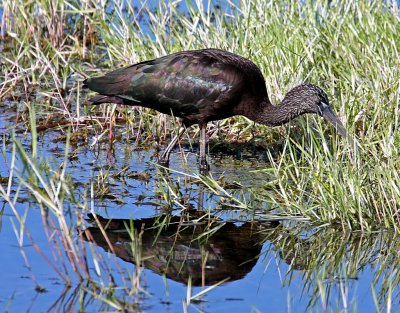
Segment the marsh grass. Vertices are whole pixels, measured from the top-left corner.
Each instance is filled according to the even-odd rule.
[[[399,12],[395,1],[384,4],[378,1],[358,2],[332,2],[328,5],[321,1],[285,4],[257,1],[228,4],[228,14],[198,1],[186,4],[188,12],[179,11],[180,2],[160,2],[158,8],[150,9],[144,5],[136,7],[124,1],[118,1],[113,5],[102,6],[92,1],[77,2],[57,1],[51,5],[45,1],[30,3],[4,1],[2,31],[6,36],[3,50],[2,67],[5,78],[1,85],[0,98],[14,100],[18,91],[27,107],[35,107],[36,116],[49,120],[61,115],[76,132],[85,125],[101,125],[100,136],[109,135],[113,125],[125,121],[128,130],[125,135],[133,134],[138,142],[155,136],[163,143],[172,124],[169,119],[153,111],[140,108],[122,108],[103,106],[99,109],[82,106],[83,96],[79,82],[80,78],[104,72],[89,64],[99,64],[107,68],[117,67],[175,51],[207,47],[216,47],[229,50],[250,58],[259,65],[265,76],[268,89],[274,102],[278,102],[290,88],[304,80],[319,84],[327,90],[333,106],[346,125],[350,135],[350,141],[342,140],[329,128],[316,118],[301,118],[287,126],[273,129],[255,125],[242,117],[219,121],[216,132],[210,125],[210,135],[229,142],[238,138],[247,138],[266,149],[284,145],[284,150],[270,158],[271,166],[266,171],[273,171],[278,188],[259,195],[281,209],[323,223],[340,223],[345,228],[368,230],[379,227],[398,229],[399,223],[398,205],[400,196],[399,183],[399,75]],[[32,121],[25,117],[27,128]],[[21,115],[29,111],[21,107]]]
[[[0,194],[15,214],[14,230],[21,247],[24,233],[35,245],[25,221],[28,211],[21,214],[15,207],[22,188],[28,189],[40,208],[55,255],[67,251],[67,259],[43,257],[69,286],[71,272],[81,281],[96,281],[98,285],[87,287],[90,293],[101,290],[101,300],[115,309],[133,309],[134,304],[123,303],[113,293],[110,268],[92,246],[88,252],[69,226],[66,211],[70,212],[75,222],[83,227],[84,214],[93,209],[94,197],[111,193],[107,188],[110,172],[102,172],[84,196],[76,197],[68,174],[67,161],[71,154],[68,144],[89,143],[93,148],[107,142],[111,150],[114,140],[133,140],[137,146],[158,148],[166,142],[176,125],[173,120],[152,110],[113,106],[89,107],[84,104],[88,92],[81,89],[81,81],[86,77],[100,74],[110,69],[182,50],[213,47],[229,50],[249,58],[256,63],[264,74],[268,91],[273,102],[278,103],[289,89],[305,80],[322,86],[330,96],[331,103],[348,130],[350,137],[348,141],[338,137],[334,130],[317,117],[302,117],[283,127],[271,128],[257,125],[243,117],[236,117],[210,124],[208,131],[211,141],[221,145],[239,145],[244,142],[267,152],[268,167],[253,173],[264,178],[262,186],[231,190],[224,181],[212,175],[202,176],[187,170],[178,174],[178,181],[158,174],[158,194],[168,208],[185,209],[181,188],[193,180],[202,185],[206,192],[220,197],[222,205],[247,212],[256,210],[260,218],[302,220],[319,227],[332,226],[345,232],[349,230],[372,233],[379,228],[399,233],[400,175],[400,112],[400,14],[396,1],[313,1],[297,2],[255,1],[227,2],[227,7],[222,9],[198,0],[191,2],[176,1],[160,2],[156,8],[150,8],[144,3],[136,7],[130,1],[118,0],[113,2],[50,0],[28,2],[3,0],[0,6],[2,10],[0,52],[0,103],[15,113],[15,131],[30,135],[24,137],[1,134],[3,152],[11,150],[12,159],[8,162],[9,176],[1,179]],[[41,160],[36,139],[39,133],[52,128],[64,134],[67,143],[64,162],[56,169]],[[128,295],[140,293],[140,268],[123,283]],[[320,279],[314,292],[326,300],[324,281]],[[192,142],[199,130],[193,127],[184,141]],[[20,140],[31,141],[31,151],[26,151]],[[388,279],[387,292],[392,295],[393,278]],[[94,264],[97,280],[88,269],[89,263]],[[192,298],[189,288],[185,309]],[[140,249],[134,246],[136,253],[140,265]],[[377,308],[383,302],[377,295]],[[315,266],[321,261],[315,256]],[[398,273],[393,270],[394,277],[398,280]],[[21,167],[16,170],[16,159]],[[186,11],[180,9],[184,3]]]

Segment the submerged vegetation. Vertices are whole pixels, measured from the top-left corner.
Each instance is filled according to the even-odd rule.
[[[311,307],[321,300],[321,311],[326,311],[328,298],[326,280],[340,276],[350,276],[365,265],[382,266],[373,282],[384,286],[374,297],[378,311],[384,307],[390,312],[394,286],[398,285],[399,274],[390,256],[398,254],[397,236],[400,231],[400,12],[396,1],[239,1],[227,1],[222,7],[206,1],[161,1],[153,7],[134,1],[19,1],[3,0],[0,6],[0,121],[1,148],[4,160],[0,166],[0,196],[9,207],[14,219],[13,228],[22,249],[26,237],[63,280],[66,286],[72,285],[70,274],[75,272],[77,280],[86,284],[80,292],[74,293],[74,305],[83,306],[82,291],[100,300],[106,306],[123,311],[141,311],[140,298],[149,296],[140,282],[143,268],[137,266],[134,273],[125,272],[119,280],[101,253],[92,244],[86,245],[87,212],[97,213],[97,199],[123,204],[123,195],[116,192],[130,179],[151,183],[157,208],[183,212],[196,201],[184,194],[189,190],[216,198],[215,202],[206,201],[204,215],[195,219],[211,225],[198,237],[205,238],[219,229],[212,223],[213,205],[226,210],[239,209],[240,219],[305,221],[308,227],[319,229],[311,237],[323,232],[321,238],[307,241],[308,250],[321,251],[327,242],[332,243],[325,257],[317,254],[307,256],[307,270],[318,269],[305,275],[305,290],[312,290]],[[243,117],[231,118],[209,125],[210,151],[239,155],[248,152],[259,155],[255,162],[264,165],[253,167],[251,182],[231,181],[229,174],[202,176],[184,166],[168,175],[159,166],[155,173],[133,172],[125,168],[93,166],[94,175],[88,180],[70,172],[70,165],[86,150],[111,151],[117,142],[125,142],[138,150],[152,148],[155,154],[178,129],[174,120],[149,109],[111,106],[90,107],[85,105],[86,93],[81,86],[83,79],[119,67],[183,50],[213,47],[231,51],[250,59],[259,66],[264,75],[271,100],[276,104],[294,86],[306,81],[319,85],[327,91],[332,105],[351,135],[348,141],[338,137],[335,131],[317,118],[301,117],[286,126],[273,128],[257,125]],[[47,237],[54,251],[52,255],[43,252],[25,222],[31,213],[17,208],[25,200],[40,208]],[[55,149],[60,165],[48,159],[49,153],[41,140],[49,132],[58,133],[53,145],[65,143],[63,150]],[[127,223],[136,264],[142,264],[141,243],[143,234]],[[277,243],[280,251],[289,251],[291,271],[296,270],[296,249],[300,241]],[[350,283],[344,280],[340,285],[345,311],[349,309],[346,290]],[[183,140],[185,147],[198,139],[198,130],[194,129]],[[204,294],[191,296],[189,286],[184,310]],[[358,249],[363,245],[374,245],[369,256]],[[106,227],[97,218],[97,225],[106,239]],[[159,234],[170,219],[158,220]],[[388,231],[376,239],[373,232]],[[181,149],[182,163],[189,156]],[[22,252],[27,268],[30,260]],[[348,245],[350,250],[335,253]],[[109,241],[108,251],[115,252]],[[148,196],[138,195],[139,202]],[[0,209],[0,226],[4,207]],[[121,288],[115,291],[116,280]],[[381,247],[391,241],[390,247]],[[353,241],[354,230],[358,239]]]

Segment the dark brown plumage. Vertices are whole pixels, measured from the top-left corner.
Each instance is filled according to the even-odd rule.
[[[243,115],[256,122],[272,126],[281,125],[305,113],[317,113],[333,124],[340,134],[345,136],[346,132],[342,124],[330,108],[327,94],[319,87],[308,83],[300,85],[289,91],[280,105],[273,106],[268,97],[264,79],[258,67],[252,61],[224,50],[212,49],[199,50],[179,52],[156,59],[139,63],[131,66],[110,72],[101,77],[90,78],[84,81],[84,86],[100,94],[89,99],[92,104],[113,103],[146,107],[181,118],[184,126],[188,127],[194,124],[199,124],[201,130],[200,135],[200,157],[202,165],[206,165],[205,144],[205,130],[207,122],[221,119],[237,115]],[[162,155],[161,160],[167,162],[172,149],[186,129],[182,127]]]

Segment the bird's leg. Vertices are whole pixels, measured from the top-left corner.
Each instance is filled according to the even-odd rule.
[[[170,156],[170,154],[172,150],[178,141],[182,136],[184,133],[186,129],[184,126],[181,126],[179,130],[177,135],[171,140],[167,147],[162,154],[159,160],[159,163],[163,164],[168,165]]]
[[[202,211],[204,210],[204,183],[203,185],[202,183],[198,185],[199,190],[198,191],[198,204],[197,211],[201,212]]]
[[[206,172],[209,170],[209,166],[207,162],[206,155],[206,124],[201,124],[200,127],[200,160],[199,164],[200,168],[200,172]]]

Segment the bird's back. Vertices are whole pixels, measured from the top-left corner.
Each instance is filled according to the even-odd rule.
[[[248,102],[250,104],[258,102],[267,95],[264,78],[256,65],[249,60],[229,52],[217,49],[205,49],[179,52],[156,59],[139,63],[128,67],[109,72],[104,77],[91,78],[85,81],[85,85],[92,90],[107,97],[98,103],[114,99],[121,100],[123,104],[138,105],[151,108],[161,112],[183,118],[187,124],[204,123],[238,114],[243,114],[243,103]]]

